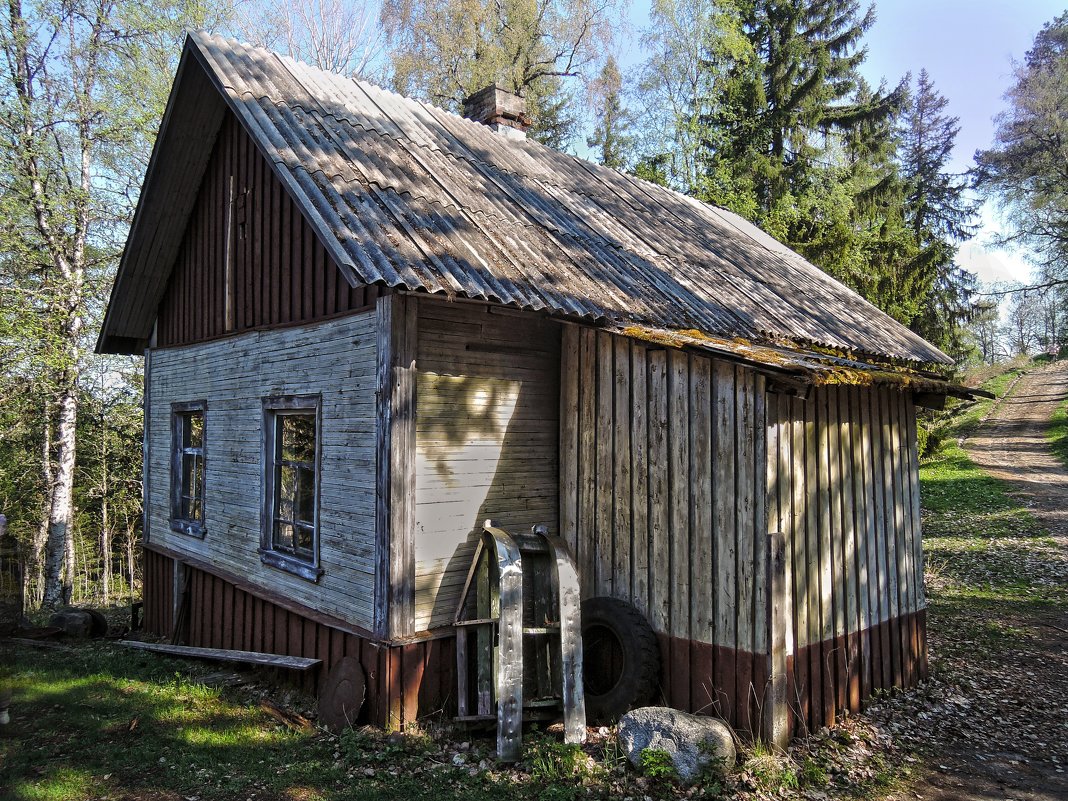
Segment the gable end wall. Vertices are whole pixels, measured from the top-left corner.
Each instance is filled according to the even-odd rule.
[[[157,345],[164,347],[193,343],[256,328],[284,326],[319,320],[354,310],[373,308],[377,297],[387,291],[373,285],[351,288],[233,113],[227,110],[165,292],[157,310]],[[232,318],[229,330],[226,319],[228,218],[230,222]],[[233,207],[229,208],[232,177]]]

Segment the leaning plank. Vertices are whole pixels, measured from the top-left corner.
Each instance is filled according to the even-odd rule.
[[[131,648],[172,655],[262,665],[304,671],[317,666],[321,663],[320,659],[272,654],[259,652],[172,645],[161,643],[151,643],[136,641],[122,640],[118,643]]]

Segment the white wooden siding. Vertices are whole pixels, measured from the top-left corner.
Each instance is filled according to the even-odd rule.
[[[376,316],[372,311],[309,326],[255,332],[202,344],[152,351],[148,378],[150,484],[147,494],[150,542],[189,555],[243,577],[252,584],[367,629],[372,628],[375,557],[375,426]],[[262,398],[269,396],[322,393],[322,417],[320,509],[320,567],[325,571],[317,584],[262,564],[259,557],[262,478]],[[199,539],[169,530],[171,402],[206,399],[205,538]]]
[[[540,522],[557,531],[559,378],[559,325],[535,316],[497,308],[422,299],[418,303],[415,554],[416,566],[415,632],[452,623],[459,595],[484,519],[491,518],[508,531],[526,531]]]

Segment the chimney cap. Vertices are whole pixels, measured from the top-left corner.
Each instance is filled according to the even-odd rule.
[[[503,127],[525,132],[531,123],[526,111],[526,102],[524,98],[494,83],[468,96],[463,103],[463,116],[467,118],[499,130]]]

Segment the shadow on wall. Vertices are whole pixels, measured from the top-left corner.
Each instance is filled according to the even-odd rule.
[[[418,627],[450,624],[485,519],[492,519],[511,533],[526,531],[541,522],[558,534],[558,407],[559,337],[554,324],[550,335],[531,348],[517,348],[515,353],[463,351],[462,361],[446,371],[425,366],[419,377],[417,439],[417,604]]]

